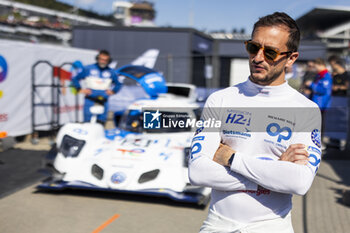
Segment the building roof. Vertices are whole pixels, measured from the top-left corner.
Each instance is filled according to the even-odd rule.
[[[131,9],[136,10],[141,10],[156,11],[152,8],[154,7],[150,4],[145,2],[141,3],[134,3],[131,7]]]
[[[95,25],[106,26],[111,26],[114,24],[112,23],[107,21],[76,15],[63,12],[59,11],[31,5],[7,0],[0,0],[0,6],[12,7],[16,8],[20,10],[24,10],[32,12],[39,14],[43,14],[53,16],[57,16],[62,18],[80,22],[82,22]]]
[[[350,21],[350,7],[342,7],[338,6],[336,7],[317,7],[313,9],[297,19],[296,21],[300,28],[302,32],[313,31],[323,31],[343,23]]]
[[[121,31],[129,31],[150,32],[181,32],[192,33],[196,35],[198,35],[206,39],[213,41],[214,39],[213,37],[201,31],[197,30],[193,28],[179,27],[140,27],[130,26],[132,27],[124,26],[107,26],[87,25],[77,25],[73,27],[73,31],[76,30],[100,30]]]
[[[215,39],[227,39],[232,40],[230,39],[243,40],[247,40],[251,39],[251,35],[247,34],[239,33],[225,33],[215,32],[213,33],[209,33],[209,35],[213,37]]]

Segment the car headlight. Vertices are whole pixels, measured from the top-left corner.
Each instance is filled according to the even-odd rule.
[[[62,140],[60,147],[60,152],[66,157],[77,157],[83,147],[85,143],[85,141],[74,138],[68,135],[65,135]]]
[[[152,180],[156,179],[156,178],[158,175],[160,171],[159,169],[157,169],[147,172],[143,173],[139,178],[138,182],[141,184]]]

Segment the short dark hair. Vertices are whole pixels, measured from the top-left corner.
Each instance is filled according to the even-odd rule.
[[[314,60],[315,64],[326,66],[326,63],[324,59],[322,58],[317,58]]]
[[[275,12],[275,13],[259,18],[259,19],[254,25],[254,27],[252,33],[252,37],[257,28],[261,27],[278,26],[284,26],[288,29],[289,35],[289,37],[286,45],[288,49],[289,50],[293,52],[299,51],[298,50],[300,39],[300,31],[298,26],[294,19],[293,20],[290,16],[283,12]]]
[[[102,55],[106,55],[110,57],[110,53],[106,50],[100,50],[98,54],[99,55],[104,54]]]
[[[336,55],[331,55],[328,59],[329,64],[331,62],[335,62],[333,63],[337,64],[342,67],[345,68],[345,61],[338,56]]]

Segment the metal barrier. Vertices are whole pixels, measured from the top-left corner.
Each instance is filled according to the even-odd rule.
[[[47,126],[49,128],[42,131],[49,131],[53,133],[57,131],[61,125],[60,116],[60,96],[62,96],[62,88],[66,88],[62,83],[62,71],[64,67],[73,65],[67,61],[59,66],[54,66],[48,61],[44,60],[40,60],[35,63],[32,67],[31,71],[32,89],[32,130],[33,135],[40,131],[40,127]],[[37,75],[40,71],[40,67],[48,68],[50,72],[50,77],[49,75],[50,82],[42,83],[37,83]],[[77,94],[74,101],[75,111],[75,115],[74,119],[69,116],[69,120],[76,122],[79,120],[79,99]],[[44,107],[44,113],[48,121],[39,123],[37,121],[38,108]],[[40,96],[40,90],[44,89],[46,88],[50,93],[50,100],[46,100]]]

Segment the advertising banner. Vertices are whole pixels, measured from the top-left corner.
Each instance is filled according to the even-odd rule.
[[[78,59],[84,64],[89,64],[93,63],[97,52],[92,50],[70,48],[58,46],[35,44],[23,42],[4,40],[0,40],[0,131],[5,131],[10,136],[16,136],[28,134],[32,132],[32,75],[35,77],[35,84],[38,85],[34,94],[34,100],[36,104],[35,111],[35,124],[41,124],[50,122],[56,116],[52,116],[52,106],[49,105],[55,97],[57,93],[52,93],[52,88],[43,85],[51,85],[53,79],[56,84],[60,83],[64,86],[59,89],[60,94],[59,107],[54,109],[54,113],[60,113],[60,125],[66,122],[75,120],[75,109],[78,107],[79,111],[79,120],[82,120],[82,113],[83,97],[79,94],[79,106],[74,106],[76,96],[68,86],[71,78],[71,66],[67,64],[59,68],[63,63],[72,63]],[[50,125],[39,128],[41,130],[48,130]],[[34,69],[32,73],[32,66],[39,62]]]

